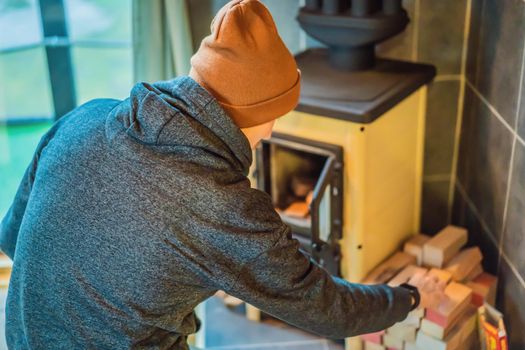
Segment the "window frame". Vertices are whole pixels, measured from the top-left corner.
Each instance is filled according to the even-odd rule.
[[[37,0],[42,28],[42,38],[40,42],[4,48],[0,48],[0,55],[25,51],[37,48],[44,48],[47,60],[47,69],[51,91],[54,115],[52,119],[57,120],[73,109],[77,107],[77,99],[75,79],[71,55],[72,47],[105,48],[132,48],[132,42],[123,40],[71,40],[69,35],[64,0]],[[25,118],[11,118],[7,115],[2,124],[15,124],[38,123],[51,118],[39,116]]]

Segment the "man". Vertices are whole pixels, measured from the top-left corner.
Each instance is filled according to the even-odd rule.
[[[299,98],[300,76],[293,58],[279,37],[271,16],[262,4],[254,0],[237,0],[229,3],[219,12],[212,25],[212,34],[206,38],[193,58],[191,76],[153,84],[140,83],[133,88],[129,98],[123,101],[104,99],[91,101],[60,119],[42,139],[25,174],[12,206],[1,224],[0,247],[14,262],[7,303],[6,336],[11,349],[169,349],[187,349],[186,338],[197,330],[199,323],[193,312],[194,307],[220,289],[292,324],[330,338],[340,338],[383,329],[404,318],[417,303],[417,293],[401,287],[355,285],[330,276],[301,253],[287,226],[280,221],[267,194],[251,188],[246,176],[252,160],[251,150],[261,139],[270,135],[274,120],[294,108]]]

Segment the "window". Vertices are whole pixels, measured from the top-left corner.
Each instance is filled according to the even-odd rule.
[[[51,118],[53,114],[52,102],[45,51],[42,43],[43,39],[39,11],[36,0],[0,0],[0,121],[8,118],[27,119]]]
[[[91,99],[102,97],[122,99],[128,95],[132,84],[131,0],[0,0],[0,219],[4,215],[12,201],[20,180],[42,134],[49,128],[53,121],[77,106]]]
[[[132,82],[131,16],[131,0],[64,0],[66,17],[69,24],[70,40],[72,41],[71,52],[73,64],[73,72],[77,97],[77,104],[81,104],[94,98],[102,97],[123,98],[129,95]]]

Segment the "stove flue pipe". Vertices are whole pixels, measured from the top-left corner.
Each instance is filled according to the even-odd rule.
[[[352,0],[351,10],[351,14],[354,16],[359,17],[364,17],[372,13],[374,9],[374,1],[370,0]]]
[[[316,11],[320,10],[321,6],[321,0],[306,0],[305,6],[307,10],[314,11]]]
[[[322,10],[324,14],[331,15],[335,15],[343,12],[347,10],[348,6],[348,0],[323,0]]]
[[[395,15],[401,12],[402,8],[402,3],[401,5],[402,0],[383,0],[383,12],[387,15]]]
[[[319,10],[309,10],[315,8],[316,2],[308,1],[310,8],[304,7],[300,10],[297,18],[304,31],[322,43],[328,46],[328,54],[331,67],[344,71],[350,71],[365,70],[371,68],[375,62],[375,44],[399,33],[405,29],[409,21],[407,14],[401,6],[402,0],[322,0],[322,5]],[[391,15],[384,14],[383,6],[384,4],[387,12],[398,12]]]

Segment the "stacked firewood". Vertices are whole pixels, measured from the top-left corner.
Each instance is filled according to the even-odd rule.
[[[425,274],[435,276],[446,283],[445,297],[436,309],[418,309],[411,312],[406,319],[383,331],[371,334],[361,335],[365,350],[401,349],[412,350],[448,350],[479,349],[477,321],[477,308],[485,302],[494,305],[496,296],[497,278],[483,271],[481,263],[483,257],[478,247],[462,248],[467,244],[468,232],[464,228],[448,226],[433,237],[422,234],[414,236],[405,243],[403,252],[397,252],[374,269],[362,283],[369,284],[387,283],[390,287],[410,282],[414,275]]]

